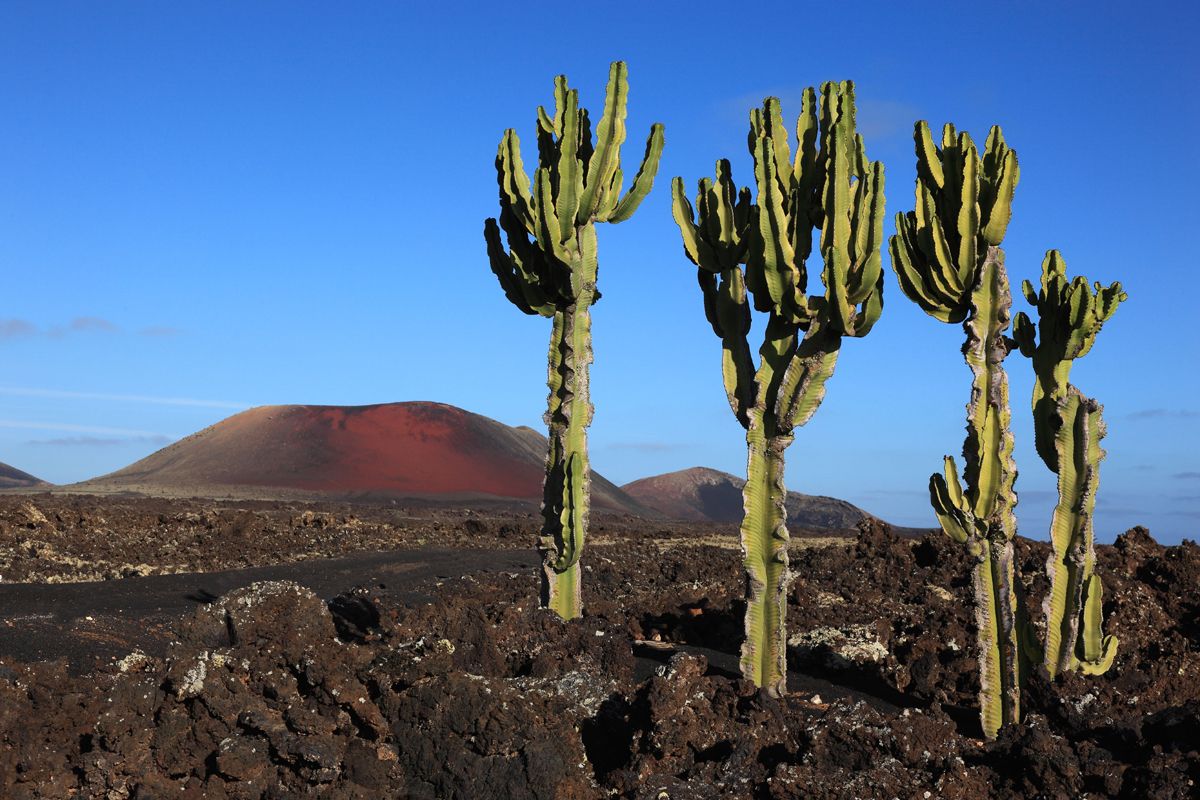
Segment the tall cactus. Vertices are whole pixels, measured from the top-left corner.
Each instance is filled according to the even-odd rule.
[[[569,88],[565,75],[555,78],[555,107],[553,117],[539,106],[537,116],[538,166],[530,180],[522,162],[519,139],[513,128],[505,131],[496,160],[501,210],[499,220],[488,218],[484,230],[491,267],[510,301],[525,313],[553,318],[548,364],[549,408],[543,417],[549,429],[539,548],[543,559],[541,603],[568,620],[581,614],[580,558],[588,524],[591,479],[585,432],[594,412],[589,395],[589,366],[592,362],[590,306],[598,300],[596,222],[618,223],[630,218],[652,187],[664,142],[663,125],[653,124],[642,163],[628,191],[623,196],[620,151],[626,132],[627,66],[621,61],[610,66],[604,109],[593,139],[588,111],[579,106],[577,90]],[[501,241],[501,229],[507,238],[508,250]]]
[[[1058,475],[1058,500],[1051,523],[1052,554],[1046,563],[1051,587],[1043,605],[1047,620],[1043,664],[1051,680],[1062,671],[1079,670],[1089,674],[1101,674],[1110,667],[1117,651],[1117,637],[1102,635],[1102,585],[1095,571],[1093,515],[1099,479],[1099,463],[1105,455],[1099,444],[1106,432],[1100,404],[1082,395],[1068,380],[1073,361],[1089,352],[1102,325],[1127,297],[1118,282],[1104,289],[1098,282],[1091,288],[1083,276],[1068,281],[1065,263],[1058,251],[1050,250],[1043,261],[1040,293],[1026,280],[1022,292],[1039,313],[1037,326],[1022,312],[1015,317],[1014,336],[1022,354],[1031,358],[1036,377],[1032,400],[1037,449],[1046,466]]]
[[[1001,244],[1008,225],[1019,169],[1015,152],[1007,147],[999,127],[992,127],[981,157],[969,135],[945,125],[940,148],[935,146],[928,126],[923,120],[914,127],[918,170],[915,211],[896,216],[897,234],[890,239],[891,260],[904,293],[930,315],[948,324],[962,321],[967,338],[962,350],[973,376],[964,453],[966,490],[959,481],[953,457],[944,458],[944,474],[930,477],[931,502],[945,533],[967,546],[975,561],[973,574],[979,642],[981,720],[986,736],[993,738],[1002,725],[1020,719],[1020,688],[1027,666],[1023,646],[1029,635],[1015,580],[1013,541],[1015,534],[1016,478],[1007,379],[1002,363],[1011,349],[1005,333],[1010,323],[1011,297]]]
[[[762,109],[752,111],[749,144],[755,166],[757,205],[747,187],[736,193],[728,160],[718,161],[716,180],[701,179],[695,209],[688,200],[681,177],[673,179],[673,215],[682,235],[686,256],[697,266],[706,315],[723,346],[722,373],[730,407],[747,432],[748,468],[741,535],[747,578],[745,638],[741,654],[742,675],[775,696],[786,692],[786,595],[789,582],[783,455],[795,432],[815,414],[836,364],[842,336],[865,337],[882,312],[883,165],[867,160],[862,138],[856,133],[852,82],[823,84],[819,111],[813,88],[804,92],[794,159],[777,98],[767,98]],[[820,229],[823,294],[807,296],[807,267],[814,227]],[[769,313],[757,368],[747,338],[752,321],[747,289],[757,310]]]

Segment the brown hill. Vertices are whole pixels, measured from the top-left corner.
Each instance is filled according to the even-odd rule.
[[[621,487],[628,494],[646,506],[668,517],[691,521],[740,522],[743,516],[742,491],[745,481],[733,475],[704,467],[696,467],[637,480]],[[788,492],[786,504],[789,525],[798,528],[825,529],[851,529],[870,514],[849,503],[835,498]]]
[[[47,486],[46,482],[34,476],[6,464],[0,462],[0,489],[14,489]]]
[[[406,402],[353,407],[293,405],[257,407],[233,416],[173,444],[125,468],[71,487],[75,490],[111,492],[125,490],[151,494],[186,495],[230,494],[267,497],[312,494],[335,497],[458,500],[505,498],[541,499],[546,438],[529,428],[509,426],[453,406],[430,402]],[[653,515],[607,480],[593,472],[593,503],[595,507]]]

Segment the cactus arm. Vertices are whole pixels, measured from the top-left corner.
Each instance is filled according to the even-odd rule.
[[[497,277],[508,299],[524,313],[551,317],[554,306],[547,301],[537,284],[523,268],[518,258],[513,254],[506,252],[500,238],[500,232],[495,219],[490,218],[485,221],[484,233],[489,258],[492,270]]]
[[[619,168],[619,150],[625,138],[626,101],[628,93],[627,68],[623,61],[611,64],[606,93],[604,111],[596,130],[597,142],[589,163],[584,190],[581,196],[579,206],[580,223],[592,218],[599,207],[601,187],[608,187],[615,171]]]
[[[576,236],[576,219],[583,187],[583,169],[578,157],[580,134],[580,124],[577,92],[572,90],[565,93],[565,104],[561,118],[561,135],[557,171],[558,183],[555,204],[560,243],[571,244]]]
[[[1118,638],[1113,635],[1102,636],[1102,619],[1103,589],[1099,576],[1093,575],[1088,579],[1083,615],[1083,634],[1080,638],[1078,664],[1080,671],[1089,675],[1099,675],[1108,671],[1114,661],[1118,647]]]
[[[930,479],[929,487],[932,505],[943,531],[955,541],[964,545],[973,534],[975,526],[973,515],[964,502],[962,489],[953,457],[947,455],[944,459],[944,475],[933,474]]]
[[[685,253],[691,262],[712,273],[718,271],[713,268],[719,266],[716,252],[695,224],[695,211],[687,197],[682,178],[677,177],[672,180],[672,209],[673,217],[680,230]]]
[[[747,338],[751,323],[751,316],[741,269],[734,268],[721,273],[721,284],[717,291],[716,304],[716,316],[721,329],[722,343],[722,369],[723,381],[731,408],[744,427],[749,427],[749,412],[755,401],[754,365]]]
[[[927,280],[919,260],[921,256],[916,243],[917,225],[915,215],[898,213],[896,217],[896,233],[889,241],[889,251],[893,268],[903,292],[925,312],[942,322],[954,323],[963,321],[969,309],[958,302],[958,298],[948,296]]]
[[[791,297],[795,283],[795,252],[787,232],[788,224],[776,170],[773,145],[770,138],[764,137],[757,142],[755,153],[755,172],[758,189],[760,239],[763,244],[761,255],[761,272],[772,305],[777,308],[783,305],[785,297]]]
[[[813,417],[825,395],[825,385],[835,370],[842,337],[821,326],[814,325],[798,346],[788,362],[780,382],[775,402],[777,429],[783,433],[791,433],[794,428],[803,426]]]
[[[664,130],[662,124],[655,123],[652,127],[643,160],[631,186],[624,198],[620,200],[612,214],[602,221],[618,223],[630,218],[651,190],[657,171],[664,144]]]
[[[926,121],[922,120],[914,124],[914,138],[917,154],[917,167],[920,179],[938,189],[944,188],[945,180],[941,160],[940,153],[933,141],[930,129]]]
[[[534,233],[533,200],[528,177],[521,158],[519,137],[513,129],[507,129],[504,134],[498,149],[496,164],[502,204],[506,203],[513,211],[529,233]]]
[[[989,210],[981,232],[984,241],[989,245],[998,246],[1004,237],[1011,218],[1011,209],[1016,185],[1019,179],[1019,167],[1015,151],[1005,149],[999,173],[995,178],[994,201],[988,206]]]

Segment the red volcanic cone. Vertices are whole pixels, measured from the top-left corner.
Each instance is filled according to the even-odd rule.
[[[429,402],[407,402],[353,407],[288,405],[259,407],[237,414],[163,449],[123,469],[82,484],[78,487],[110,490],[122,488],[149,493],[202,494],[237,488],[276,488],[323,495],[437,498],[487,497],[541,499],[546,439],[529,428],[515,428],[453,406]],[[624,510],[643,510],[606,479],[593,475],[593,492],[600,506]]]

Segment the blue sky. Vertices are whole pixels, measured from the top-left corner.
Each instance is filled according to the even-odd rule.
[[[535,107],[550,102],[553,75],[565,72],[597,116],[610,60],[630,63],[629,158],[639,156],[651,121],[666,124],[666,147],[656,188],[632,221],[600,228],[602,302],[595,309],[593,462],[616,482],[697,464],[743,473],[744,439],[723,398],[718,350],[670,215],[668,178],[680,174],[691,184],[728,156],[741,183],[751,177],[745,141],[748,109],[774,93],[794,118],[801,88],[831,79],[855,79],[869,155],[886,163],[889,215],[913,207],[912,121],[953,122],[980,138],[997,122],[1021,158],[1022,176],[1006,246],[1011,277],[1036,279],[1044,250],[1062,249],[1071,273],[1124,284],[1130,296],[1072,375],[1078,387],[1104,404],[1109,428],[1097,519],[1101,540],[1141,523],[1164,541],[1195,538],[1200,521],[1200,362],[1193,289],[1200,127],[1193,35],[1200,17],[1193,3],[1144,3],[1037,4],[846,4],[832,21],[827,4],[613,3],[610,12],[546,13],[544,4],[84,3],[13,2],[0,10],[0,460],[60,483],[112,470],[247,406],[280,403],[356,404],[421,399],[451,403],[511,424],[541,425],[548,323],[509,306],[489,270],[480,229],[497,208],[493,158],[502,129],[512,126],[531,143]],[[824,405],[788,452],[788,485],[798,491],[841,496],[899,524],[933,524],[924,486],[944,454],[960,452],[970,375],[960,356],[962,330],[930,319],[902,295],[889,270],[884,317],[867,339],[847,342]],[[1045,536],[1054,480],[1032,450],[1029,363],[1010,357],[1023,535]]]

